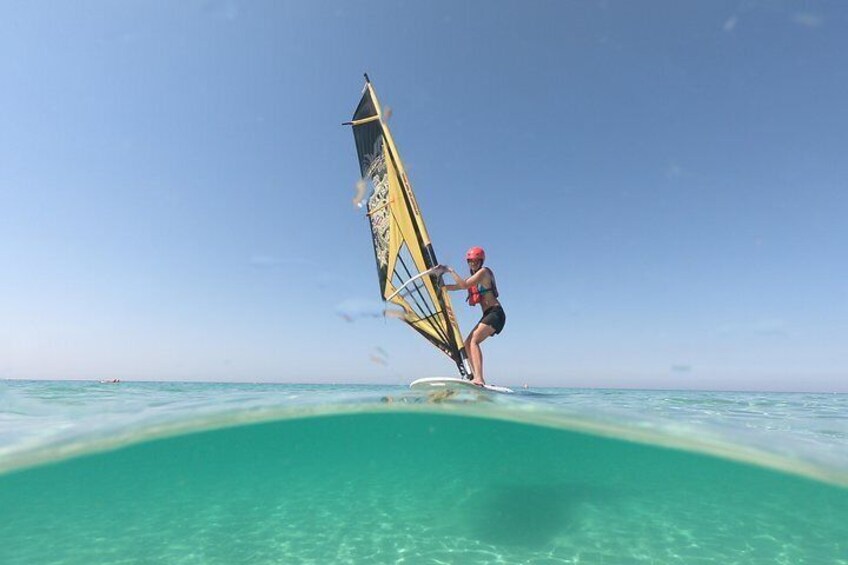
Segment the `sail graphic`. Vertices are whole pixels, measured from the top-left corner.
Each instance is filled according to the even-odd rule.
[[[465,365],[466,354],[447,290],[443,288],[440,273],[435,272],[438,263],[417,202],[372,85],[366,74],[366,82],[362,96],[351,121],[344,124],[352,126],[360,165],[362,178],[371,185],[371,190],[367,198],[367,217],[370,224],[382,300],[401,308],[405,322],[451,358],[464,378],[468,374]]]

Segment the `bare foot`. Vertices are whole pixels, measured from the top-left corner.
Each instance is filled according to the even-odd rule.
[[[476,380],[472,380],[471,383],[472,384],[479,386],[484,386],[485,384],[485,382]]]

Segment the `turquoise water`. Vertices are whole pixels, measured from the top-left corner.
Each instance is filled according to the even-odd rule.
[[[537,394],[434,399],[396,387],[320,387],[276,385],[1,383],[0,466],[0,563],[848,563],[847,395],[815,395],[547,390]]]

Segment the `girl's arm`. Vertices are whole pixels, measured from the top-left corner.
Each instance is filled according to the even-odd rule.
[[[482,280],[484,269],[482,268],[472,275],[467,279],[463,279],[453,268],[448,267],[448,273],[453,277],[456,282],[456,284],[445,285],[445,288],[450,291],[459,290],[464,290],[476,285]]]

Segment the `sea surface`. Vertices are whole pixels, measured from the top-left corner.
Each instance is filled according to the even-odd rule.
[[[191,383],[0,381],[0,564],[56,564],[469,563],[597,563],[848,564],[848,394],[810,394],[559,389],[523,389],[512,395],[476,392],[452,396],[414,392],[403,386],[340,386]]]

